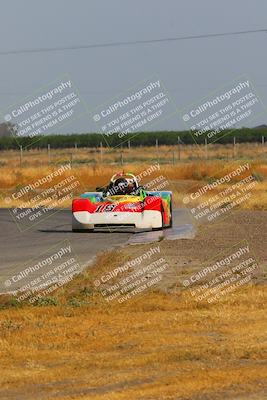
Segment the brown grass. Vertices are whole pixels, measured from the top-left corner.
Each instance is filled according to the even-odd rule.
[[[19,399],[22,394],[27,392],[27,399],[49,398],[68,399],[170,399],[225,399],[244,394],[244,399],[249,399],[250,394],[258,394],[263,392],[267,374],[264,364],[266,360],[266,324],[264,306],[267,300],[266,287],[257,286],[243,289],[217,304],[206,306],[199,305],[185,292],[178,297],[159,293],[151,293],[139,300],[122,305],[110,307],[94,296],[88,297],[88,304],[78,308],[66,306],[36,308],[28,307],[17,310],[6,310],[1,312],[1,362],[2,368],[0,397]],[[4,397],[9,393],[15,397]]]
[[[106,185],[112,174],[121,170],[130,171],[136,174],[140,174],[150,166],[159,160],[161,167],[159,171],[143,179],[141,183],[144,184],[162,174],[169,182],[167,189],[174,191],[175,206],[181,206],[183,197],[198,185],[202,185],[210,180],[223,175],[226,171],[246,162],[250,163],[252,170],[259,179],[255,192],[249,201],[241,204],[241,208],[254,209],[266,209],[267,205],[266,186],[267,169],[266,156],[266,150],[261,145],[243,145],[239,144],[236,159],[230,157],[224,158],[233,147],[218,145],[210,145],[209,150],[210,159],[206,160],[203,148],[196,146],[182,146],[181,161],[177,161],[178,153],[176,147],[161,146],[157,154],[154,148],[126,149],[123,150],[124,165],[120,165],[120,149],[104,149],[102,160],[98,149],[61,150],[51,150],[50,163],[48,163],[47,152],[34,150],[24,153],[22,166],[19,165],[19,152],[11,151],[1,152],[0,177],[0,188],[1,194],[0,203],[1,207],[19,206],[21,202],[13,200],[9,204],[4,201],[5,197],[9,197],[13,192],[26,185],[32,183],[54,171],[62,164],[69,162],[72,153],[72,169],[68,171],[62,176],[54,180],[53,184],[73,174],[79,182],[72,195],[77,196],[84,191],[94,191],[97,186]],[[48,188],[51,184],[43,184],[41,189]],[[30,193],[31,198],[35,196],[38,190]],[[70,206],[70,200],[63,205]],[[173,165],[173,152],[175,156]],[[25,197],[24,202],[29,199]]]
[[[0,385],[0,398],[11,400],[37,400],[41,399],[152,400],[170,399],[189,400],[264,400],[267,388],[266,383],[267,374],[266,363],[266,318],[265,305],[267,300],[266,281],[266,253],[260,241],[266,220],[266,212],[242,212],[212,227],[201,226],[195,240],[182,240],[173,242],[163,241],[161,245],[169,263],[176,267],[176,289],[167,294],[159,291],[151,291],[122,304],[106,302],[94,288],[93,283],[96,278],[131,259],[136,253],[135,247],[120,249],[114,252],[107,252],[98,257],[96,264],[45,300],[55,301],[56,306],[20,306],[7,298],[0,298],[0,362],[1,366]],[[265,279],[257,280],[258,284],[243,287],[211,304],[197,303],[187,290],[181,290],[180,280],[205,265],[207,260],[241,240],[244,235],[250,244],[252,253],[257,255],[259,265],[265,264]],[[140,252],[144,251],[151,245],[141,245]]]

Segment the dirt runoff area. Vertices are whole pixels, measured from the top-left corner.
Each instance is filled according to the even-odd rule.
[[[267,260],[266,241],[267,212],[239,211],[220,223],[200,226],[195,239],[169,241],[165,240],[144,245],[130,246],[100,255],[95,265],[38,306],[6,307],[0,311],[1,376],[0,381],[0,398],[12,400],[64,399],[129,400],[262,400],[267,398],[266,333],[267,329],[266,312],[267,293],[266,288],[266,264]],[[132,277],[138,278],[141,283],[136,286]],[[147,290],[136,290],[146,284]]]
[[[225,273],[231,268],[249,259],[253,259],[257,265],[254,272],[251,276],[254,284],[265,283],[267,278],[267,212],[263,211],[239,211],[233,213],[223,220],[216,223],[204,224],[198,226],[196,235],[194,239],[169,240],[163,240],[159,242],[160,248],[160,253],[167,262],[169,266],[163,275],[163,279],[162,290],[165,286],[167,292],[172,292],[172,288],[189,288],[206,283],[214,275],[218,275],[218,272]],[[129,258],[134,259],[138,256],[155,247],[155,243],[135,246],[130,246],[120,251],[121,259],[125,259]],[[194,275],[206,268],[211,268],[218,261],[224,263],[217,268],[217,274],[207,273],[201,278]],[[184,281],[189,279],[189,286],[184,286]],[[241,248],[241,254],[239,258],[237,253]],[[237,267],[233,272],[238,272]]]

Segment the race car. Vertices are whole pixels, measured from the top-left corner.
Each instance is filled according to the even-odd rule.
[[[146,191],[144,187],[140,186],[137,179],[133,174],[121,172],[113,175],[109,183],[106,187],[96,188],[97,192],[86,192],[72,202],[72,231],[77,232],[92,231],[98,228],[108,228],[113,230],[115,228],[133,228],[134,231],[143,230],[153,230],[166,228],[172,226],[172,191]]]

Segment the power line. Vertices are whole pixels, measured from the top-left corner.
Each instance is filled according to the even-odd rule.
[[[266,29],[250,30],[232,32],[216,33],[197,35],[185,36],[165,38],[158,39],[144,40],[128,41],[122,42],[114,42],[98,44],[78,45],[62,47],[41,48],[18,50],[12,50],[0,51],[0,55],[5,55],[35,53],[37,53],[63,51],[75,50],[97,48],[116,47],[120,46],[131,45],[158,43],[171,42],[185,40],[189,40],[221,37],[228,36],[249,34],[260,33],[264,32],[267,33],[267,27]]]
[[[88,91],[80,90],[79,93],[83,95],[105,95],[114,94],[114,91]],[[24,91],[22,92],[0,92],[0,96],[14,96],[18,95],[25,96],[29,95],[29,92]],[[184,91],[188,91],[188,87],[186,86],[182,86],[184,87],[180,87],[172,88],[168,89],[168,92],[170,92],[174,93]],[[267,83],[260,83],[254,82],[255,86],[258,87],[267,87]],[[214,87],[206,87],[202,86],[197,88],[200,90],[214,90]],[[32,87],[31,90],[33,90]]]

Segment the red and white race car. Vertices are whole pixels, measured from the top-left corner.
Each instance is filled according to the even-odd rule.
[[[130,173],[120,173],[113,176],[108,186],[101,191],[84,193],[78,199],[74,199],[72,205],[72,232],[92,231],[97,228],[109,228],[109,229],[129,227],[134,228],[134,230],[142,230],[161,229],[172,226],[172,192],[168,191],[146,191],[143,187],[139,186],[136,177]]]

